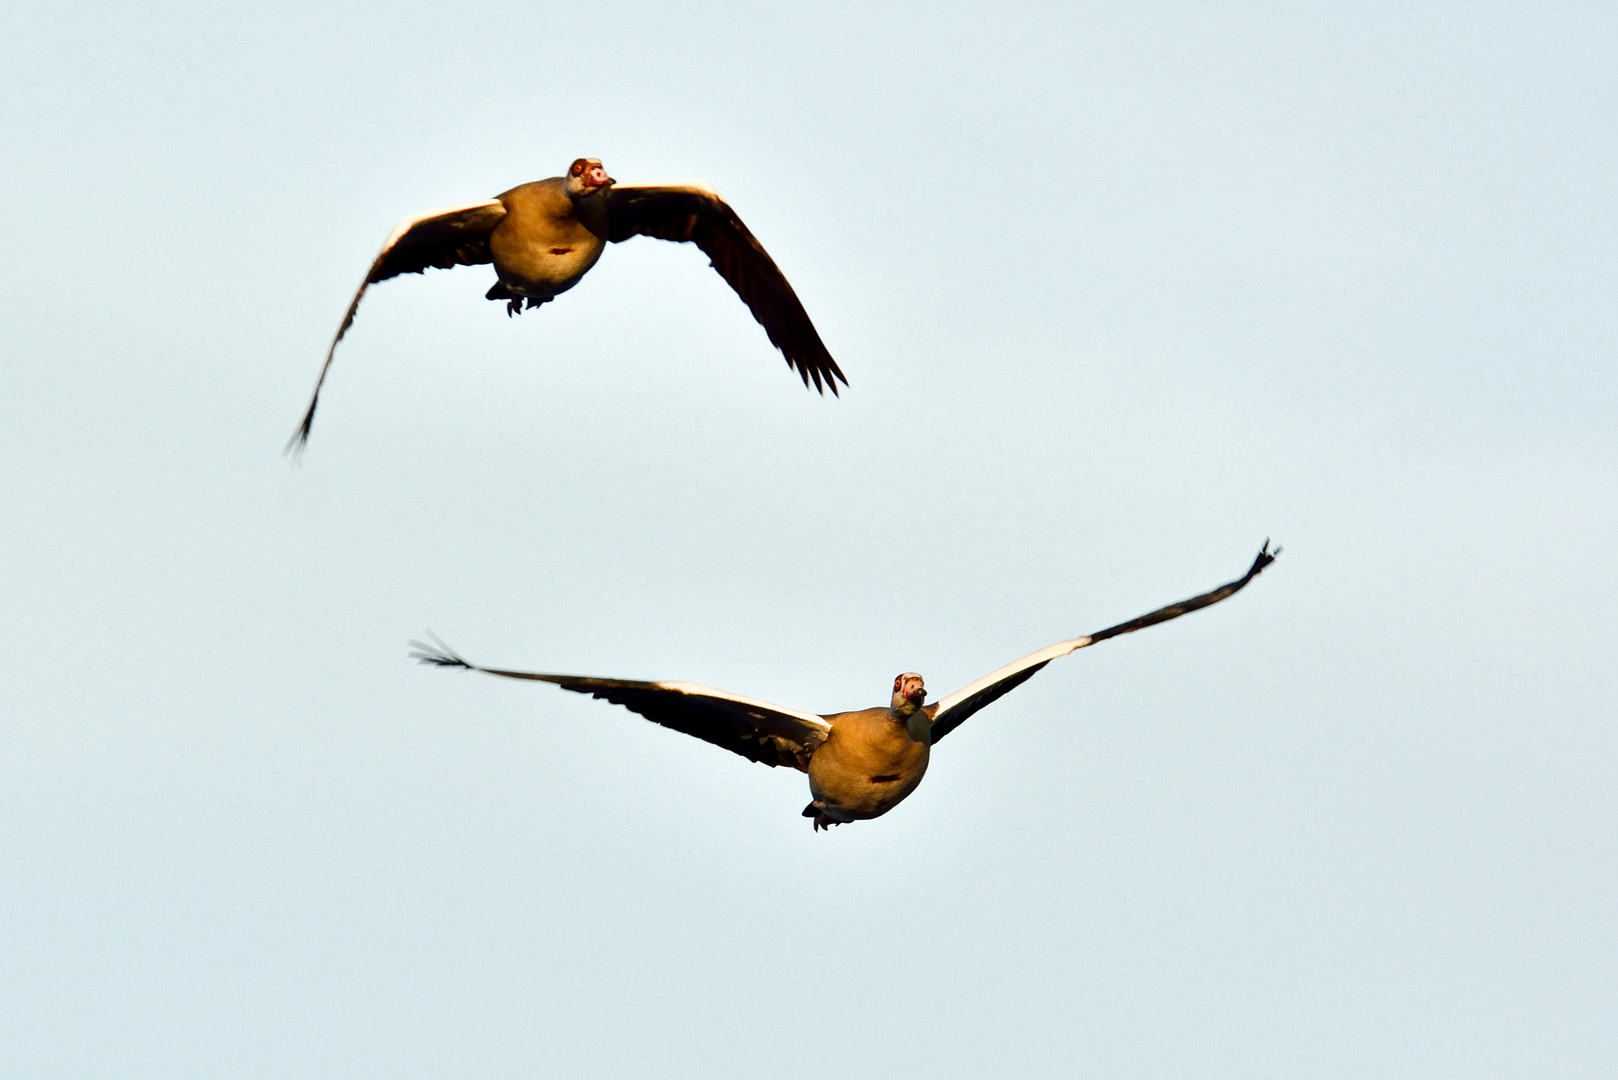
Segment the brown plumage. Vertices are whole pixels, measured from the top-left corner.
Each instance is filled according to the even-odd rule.
[[[579,158],[565,176],[520,185],[492,199],[450,207],[400,221],[386,241],[356,293],[329,348],[306,413],[288,445],[289,452],[308,440],[320,392],[338,344],[351,325],[368,286],[403,273],[423,273],[426,269],[493,263],[498,279],[486,298],[506,302],[508,315],[543,304],[576,285],[598,260],[606,246],[638,235],[696,244],[710,259],[711,265],[741,298],[806,386],[838,394],[838,382],[848,383],[786,279],[762,245],[716,191],[702,181],[618,186],[596,159]]]
[[[928,767],[932,747],[969,717],[1024,682],[1056,658],[1104,640],[1160,623],[1222,601],[1239,591],[1281,553],[1266,542],[1245,575],[1218,588],[1086,636],[1061,642],[1020,659],[925,707],[926,688],[921,675],[906,671],[895,678],[889,705],[825,715],[789,709],[693,683],[634,681],[492,669],[466,662],[435,637],[433,645],[413,641],[411,656],[423,663],[481,671],[505,677],[546,682],[618,704],[661,725],[689,734],[763,764],[796,768],[807,773],[813,800],[803,812],[818,830],[849,821],[881,817],[918,787]]]

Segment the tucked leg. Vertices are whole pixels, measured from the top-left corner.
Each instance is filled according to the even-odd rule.
[[[505,282],[498,279],[486,293],[486,299],[493,301],[506,301],[508,317],[520,313],[523,309],[522,305],[524,297],[510,289]]]
[[[843,822],[835,820],[826,815],[822,809],[812,802],[802,811],[802,816],[813,818],[813,830],[816,832],[824,830],[828,831],[834,825],[842,824]]]

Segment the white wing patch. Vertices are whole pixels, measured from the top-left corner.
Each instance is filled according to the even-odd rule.
[[[382,246],[380,254],[385,254],[394,247],[396,243],[416,226],[431,219],[498,206],[504,208],[499,199],[487,199],[444,207],[401,220],[394,228]]]
[[[1066,655],[1092,643],[1092,637],[1086,636],[1055,644],[1013,662],[973,682],[939,701],[934,714],[935,722],[950,709],[974,695],[1028,668]]]
[[[706,697],[733,702],[753,710],[760,710],[793,719],[826,735],[830,735],[831,727],[820,715],[782,707],[774,704],[690,682],[656,682],[655,687],[689,696]],[[764,720],[765,716],[759,715],[755,719]]]

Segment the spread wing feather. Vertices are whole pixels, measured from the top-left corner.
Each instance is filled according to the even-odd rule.
[[[1267,539],[1264,546],[1245,575],[1216,589],[1162,608],[1090,635],[1058,643],[1013,662],[927,707],[932,716],[931,741],[935,744],[971,716],[1026,681],[1054,659],[1104,640],[1173,619],[1224,600],[1239,591],[1275,559],[1281,549],[1271,550]]]
[[[370,285],[404,273],[422,273],[427,269],[491,263],[488,237],[507,211],[497,198],[440,209],[400,221],[389,236],[355,294],[328,351],[304,417],[287,446],[288,453],[302,447],[308,440],[320,392],[337,346],[353,322],[362,298]]]
[[[468,663],[436,638],[433,646],[413,640],[410,656],[425,664],[475,670],[503,677],[546,682],[622,706],[658,724],[695,737],[771,767],[784,765],[807,771],[809,758],[831,731],[827,722],[816,714],[800,712],[693,683],[681,682],[648,682],[491,669]]]
[[[808,387],[812,379],[816,391],[838,393],[837,381],[848,382],[822,341],[803,306],[768,252],[715,190],[699,180],[675,183],[616,186],[609,195],[609,240],[616,243],[640,235],[671,241],[695,243],[710,259],[712,266],[743,300],[775,346]]]

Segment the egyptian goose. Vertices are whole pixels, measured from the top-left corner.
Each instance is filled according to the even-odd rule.
[[[1101,641],[1179,617],[1225,599],[1239,591],[1280,554],[1266,543],[1245,575],[1214,590],[1086,636],[1060,642],[1008,664],[931,705],[924,705],[926,691],[923,676],[909,671],[896,676],[889,705],[824,715],[786,708],[693,683],[636,681],[491,669],[467,662],[436,637],[434,646],[412,640],[410,657],[426,664],[480,671],[510,678],[542,681],[621,705],[661,725],[681,731],[772,767],[786,765],[808,773],[812,800],[803,812],[817,832],[836,824],[882,816],[917,788],[928,766],[931,747],[975,713],[1032,677],[1052,660]]]
[[[494,198],[453,206],[401,220],[387,239],[350,304],[325,358],[311,401],[287,450],[301,447],[308,439],[319,395],[338,344],[351,325],[368,286],[403,273],[423,273],[427,268],[492,263],[498,276],[486,299],[506,301],[508,316],[547,302],[576,285],[599,259],[608,241],[618,243],[639,235],[695,243],[710,259],[712,266],[739,295],[805,385],[837,394],[837,381],[848,383],[783,274],[763,247],[719,194],[703,181],[618,186],[596,158],[578,158],[565,175],[520,185]]]

